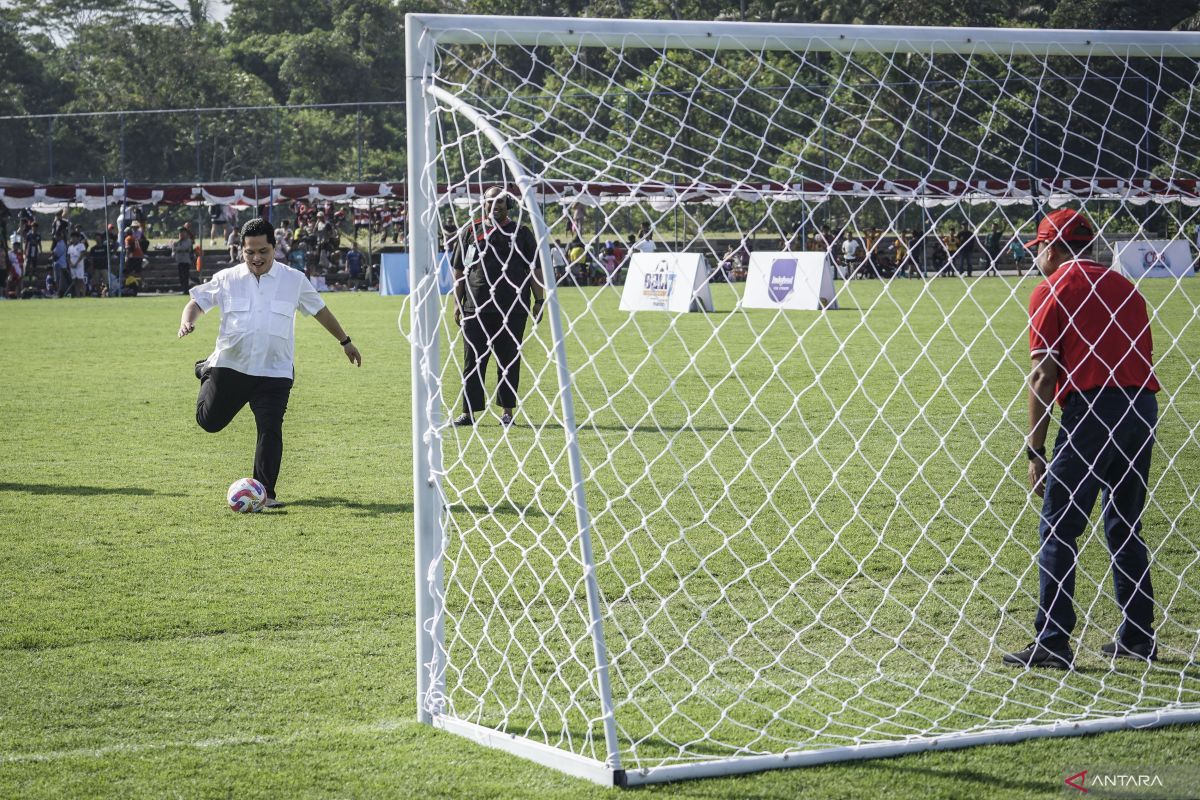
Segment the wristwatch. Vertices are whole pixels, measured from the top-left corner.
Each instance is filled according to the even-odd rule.
[[[1040,460],[1043,462],[1047,462],[1046,453],[1046,449],[1044,446],[1037,448],[1032,448],[1027,445],[1025,449],[1026,455],[1029,461]]]

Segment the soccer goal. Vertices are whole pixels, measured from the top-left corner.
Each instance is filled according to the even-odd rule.
[[[1200,203],[1200,35],[1167,33],[904,28],[409,15],[407,22],[411,317],[401,322],[411,336],[419,718],[435,726],[604,784],[624,785],[1200,720],[1200,279],[1194,276]],[[1094,256],[1134,277],[1151,310],[1161,409],[1143,530],[1152,561],[1159,660],[1149,663],[1103,657],[1120,621],[1098,508],[1078,554],[1074,670],[1013,670],[1000,658],[1030,642],[1038,594],[1038,499],[1028,491],[1025,458],[1028,298],[1039,279],[1022,245],[1049,210],[1081,208],[1100,230]],[[459,428],[464,344],[448,290],[447,249],[485,215],[483,194],[495,186],[513,194],[512,218],[536,235],[547,300],[543,321],[525,329],[515,424],[488,412]]]

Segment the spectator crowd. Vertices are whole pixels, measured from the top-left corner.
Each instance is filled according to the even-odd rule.
[[[146,266],[153,252],[171,260],[180,293],[200,278],[206,257],[202,233],[190,219],[175,227],[152,204],[123,206],[115,221],[89,233],[62,208],[47,221],[27,208],[12,213],[0,203],[1,261],[5,267],[5,298],[134,295],[144,290]],[[979,231],[963,223],[930,230],[845,227],[835,233],[829,226],[802,228],[762,248],[760,238],[741,237],[730,242],[713,235],[709,246],[716,255],[713,281],[745,281],[753,249],[826,251],[843,279],[998,275],[1000,267],[1020,273],[1033,267],[1017,232],[997,222]],[[356,290],[375,286],[378,277],[359,241],[366,236],[379,245],[404,246],[408,220],[403,204],[381,204],[370,207],[340,207],[331,202],[296,201],[270,209],[276,221],[277,259],[306,274],[319,290]],[[550,255],[557,283],[581,286],[620,285],[633,253],[654,253],[659,246],[649,222],[643,222],[627,236],[584,237],[585,216],[573,209],[564,216],[568,236],[554,240]],[[213,204],[207,208],[209,258],[216,267],[241,261],[237,207]],[[164,234],[156,246],[150,240],[155,226]],[[447,240],[455,234],[451,225],[444,231]]]
[[[3,298],[51,298],[120,295],[133,296],[145,290],[148,264],[154,253],[174,265],[173,277],[182,294],[201,276],[206,256],[202,230],[194,219],[175,226],[154,205],[123,205],[113,223],[100,223],[95,230],[85,230],[84,213],[74,220],[61,208],[48,219],[26,207],[15,212],[0,204],[0,265],[4,269]],[[374,285],[378,279],[358,240],[366,235],[379,244],[404,244],[407,219],[403,205],[386,204],[370,208],[340,208],[331,203],[296,202],[271,209],[277,221],[277,259],[305,273],[320,290],[361,289]],[[215,204],[207,209],[209,246],[220,248],[218,257],[209,249],[207,257],[216,268],[241,262],[238,208]],[[151,239],[155,228],[161,233],[157,244]]]

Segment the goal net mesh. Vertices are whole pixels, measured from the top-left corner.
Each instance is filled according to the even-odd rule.
[[[418,467],[436,476],[442,508],[437,592],[445,645],[425,668],[436,690],[421,700],[426,709],[606,762],[602,701],[586,593],[588,574],[597,581],[620,757],[626,770],[754,754],[795,752],[1200,707],[1200,509],[1196,497],[1200,463],[1200,289],[1190,273],[1198,210],[1198,62],[1164,46],[1117,54],[1098,45],[1089,55],[1030,55],[1019,40],[949,54],[927,45],[904,48],[835,36],[743,44],[734,29],[710,25],[716,46],[695,50],[631,33],[581,47],[548,34],[537,45],[437,43],[429,82],[476,111],[502,136],[532,180],[531,203],[562,247],[549,313],[560,314],[570,387],[559,383],[551,326],[530,322],[524,340],[515,424],[500,425],[494,362],[486,375],[490,408],[469,427],[450,424],[462,411],[464,341],[448,294],[441,298],[439,361],[414,370],[436,391],[419,424],[441,453]],[[1107,264],[1125,244],[1187,260],[1189,275],[1139,280],[1152,320],[1161,409],[1143,528],[1151,559],[1160,660],[1153,664],[1102,657],[1121,620],[1098,507],[1079,546],[1074,671],[1013,670],[1000,657],[1030,643],[1038,598],[1039,499],[1028,491],[1025,453],[1029,294],[1040,279],[1021,245],[1046,213],[1064,205],[1084,210],[1101,232],[1093,255]],[[431,98],[437,145],[423,171],[437,187],[437,208],[413,209],[414,223],[439,232],[439,249],[485,216],[482,193],[494,185],[521,192],[493,142],[453,103]],[[744,309],[742,276],[750,251],[828,251],[836,264],[836,310]],[[714,311],[688,314],[619,311],[629,251],[701,254]],[[595,571],[583,564],[569,453],[578,446]],[[517,223],[534,228],[529,205],[512,208]],[[562,411],[569,390],[577,431]]]

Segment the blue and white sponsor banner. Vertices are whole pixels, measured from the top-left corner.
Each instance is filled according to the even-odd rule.
[[[1111,242],[1113,253],[1113,265],[1129,278],[1134,279],[1156,277],[1185,277],[1193,274],[1194,261],[1190,243],[1182,240],[1146,240],[1120,240]]]
[[[410,293],[409,267],[409,253],[382,253],[381,258],[379,289],[380,295],[406,295]],[[439,270],[438,274],[439,292],[443,295],[449,294],[453,286],[453,280],[448,253],[438,253]]]
[[[833,265],[825,251],[815,252],[751,252],[745,290],[740,302],[741,308],[804,310],[837,309],[833,283]]]
[[[620,302],[620,311],[665,311],[680,312],[713,310],[708,269],[703,255],[690,253],[634,253],[631,258]]]

